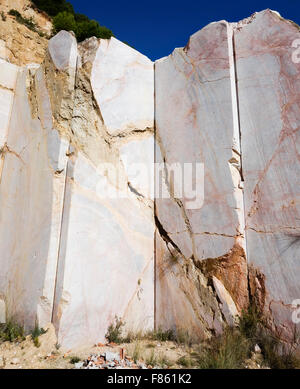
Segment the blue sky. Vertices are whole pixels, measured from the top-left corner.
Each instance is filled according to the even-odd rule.
[[[76,12],[84,13],[91,18],[95,19],[112,30],[117,38],[130,44],[135,48],[153,60],[169,55],[175,47],[182,47],[187,43],[189,36],[211,22],[224,19],[231,22],[237,21],[249,16],[254,12],[268,8],[279,11],[284,18],[291,19],[300,25],[300,0],[272,0],[266,1],[262,0],[240,1],[229,0],[225,1],[213,0],[200,1],[178,0],[153,0],[147,1],[139,0],[114,1],[70,0],[74,7]]]

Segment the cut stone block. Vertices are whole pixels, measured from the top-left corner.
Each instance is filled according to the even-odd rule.
[[[60,70],[75,69],[77,62],[77,42],[75,37],[71,33],[62,30],[56,35],[50,39],[48,49],[51,57],[57,69]]]
[[[232,298],[222,283],[215,277],[213,277],[213,284],[217,294],[221,303],[221,310],[226,319],[227,323],[231,326],[237,325],[239,313],[238,312],[235,304]]]
[[[179,163],[183,171],[185,163],[192,163],[195,169],[196,162],[204,164],[204,202],[196,209],[190,209],[184,193],[181,199],[172,195],[172,189],[169,184],[170,199],[156,199],[156,215],[165,233],[164,240],[172,242],[166,245],[172,247],[179,257],[185,257],[182,263],[189,263],[189,269],[193,275],[186,276],[185,266],[175,263],[177,277],[172,276],[174,271],[161,271],[169,265],[163,263],[161,248],[157,245],[156,257],[157,267],[157,321],[160,325],[166,320],[175,327],[182,326],[190,331],[190,323],[201,328],[203,332],[213,329],[218,332],[222,326],[222,320],[213,323],[213,316],[219,314],[212,291],[208,288],[206,297],[214,309],[204,312],[196,292],[198,286],[191,284],[200,277],[209,277],[218,274],[229,292],[236,291],[232,295],[239,311],[248,305],[248,289],[244,234],[244,217],[242,183],[240,157],[240,145],[233,47],[232,43],[233,33],[232,27],[225,20],[209,25],[191,36],[188,45],[183,49],[177,49],[169,56],[155,62],[155,74],[156,150],[156,162],[164,161],[170,165]],[[174,294],[177,295],[177,306],[185,306],[186,311],[183,316],[180,308],[176,310],[172,304]],[[188,297],[187,289],[194,290],[194,298]],[[227,267],[225,271],[218,268],[223,266]],[[227,317],[228,321],[232,322],[231,317]],[[195,188],[195,177],[192,182]]]
[[[64,186],[65,182],[64,169],[58,173],[56,167],[62,168],[67,159],[66,154],[68,143],[63,140],[57,141],[54,146],[52,128],[44,128],[40,121],[32,119],[30,106],[26,87],[29,74],[24,68],[19,74],[13,104],[7,140],[7,148],[4,154],[4,161],[0,189],[0,265],[1,269],[0,278],[0,293],[5,295],[8,314],[29,330],[33,329],[36,322],[41,326],[51,322],[54,290],[63,201]],[[40,106],[46,107],[47,95],[45,91],[45,82],[37,77],[36,82]],[[40,117],[47,115],[38,106]],[[56,165],[57,160],[61,161]]]
[[[104,340],[109,325],[114,321],[115,315],[120,316],[135,329],[153,329],[153,308],[154,298],[153,266],[154,238],[153,211],[142,206],[136,198],[113,199],[103,196],[102,186],[106,187],[110,185],[107,181],[88,160],[79,154],[69,166],[65,198],[61,243],[55,302],[54,321],[58,334],[58,340],[64,347],[79,346],[87,342],[93,344]],[[134,309],[130,308],[134,303]]]
[[[0,59],[0,87],[13,90],[14,89],[16,85],[16,81],[19,68],[15,65],[9,63],[2,59]]]
[[[107,130],[111,134],[117,134],[127,130],[144,130],[147,128],[153,128],[154,124],[154,64],[145,56],[123,43],[112,37],[110,40],[101,40],[93,65],[91,77],[91,82],[95,97],[100,108],[102,117]]]
[[[300,38],[299,28],[291,22],[283,19],[278,13],[266,9],[237,24],[235,34],[235,45],[241,131],[243,176],[245,181],[245,209],[248,261],[262,272],[259,283],[257,276],[254,289],[261,294],[260,303],[273,318],[278,331],[288,338],[292,338],[295,326],[292,320],[292,302],[300,297],[299,276],[300,272],[299,253],[300,215],[300,160],[299,156],[300,102],[300,66],[292,60],[295,49],[292,45],[293,41]]]

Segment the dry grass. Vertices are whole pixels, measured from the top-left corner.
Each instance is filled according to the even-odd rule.
[[[273,369],[293,369],[300,368],[300,359],[296,354],[296,350],[299,344],[299,338],[296,333],[293,340],[287,345],[284,348],[279,340],[280,336],[275,336],[267,329],[263,319],[255,307],[251,306],[247,312],[243,312],[241,317],[239,326],[236,328],[227,328],[221,336],[212,338],[206,346],[198,347],[198,351],[192,354],[192,364],[198,368],[203,369],[240,369],[245,368],[245,362],[252,354],[256,343],[262,349],[262,364],[266,367]]]

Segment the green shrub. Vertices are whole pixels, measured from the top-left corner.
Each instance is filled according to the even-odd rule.
[[[0,325],[0,340],[3,341],[15,342],[16,341],[21,341],[25,340],[24,332],[24,328],[13,321],[9,321],[8,323]]]
[[[173,330],[172,329],[166,330],[162,330],[161,328],[157,328],[159,329],[152,331],[154,332],[150,332],[145,336],[148,337],[150,339],[164,342],[167,341],[172,341],[176,340],[176,336]]]
[[[76,356],[72,356],[71,358],[70,356],[70,362],[71,364],[75,364],[81,361],[81,359],[80,358]]]
[[[34,329],[32,330],[31,334],[33,342],[36,347],[40,347],[39,336],[44,334],[48,331],[41,328],[36,324]]]
[[[63,30],[76,32],[77,28],[77,25],[73,14],[69,13],[69,12],[64,11],[59,13],[54,17],[53,22],[54,28],[56,32]]]
[[[94,20],[90,20],[83,15],[79,14],[74,15],[65,11],[59,13],[54,17],[53,22],[55,32],[58,32],[62,30],[71,31],[75,33],[76,37],[79,42],[93,36],[97,38],[108,39],[113,35],[112,31],[107,28],[103,26],[100,26],[98,22]]]
[[[16,10],[15,9],[11,9],[8,13],[9,15],[14,16],[17,18],[18,16],[19,18],[22,17],[20,13]]]
[[[182,343],[186,344],[185,339],[185,337],[183,341],[183,333],[181,332],[179,338],[177,333],[175,333],[172,329],[166,330],[164,330],[160,328],[156,329],[158,330],[150,330],[145,332],[141,331],[137,332],[128,332],[126,336],[122,339],[123,343],[130,343],[137,340],[148,340],[164,342],[167,341],[174,341],[178,343]],[[152,346],[155,347],[155,345]]]
[[[79,42],[84,40],[90,37],[94,36],[97,38],[108,39],[112,37],[113,35],[112,31],[107,28],[103,26],[100,26],[99,23],[94,20],[90,20],[88,21],[81,21],[77,23],[76,30],[76,36]]]
[[[122,332],[122,328],[124,325],[124,324],[121,319],[116,316],[115,315],[115,319],[113,323],[109,325],[107,332],[105,336],[108,341],[111,342],[118,343],[122,343],[123,341]]]
[[[9,15],[14,16],[17,22],[24,25],[31,30],[35,32],[39,32],[37,29],[36,25],[33,20],[32,18],[26,18],[21,15],[17,10],[13,9],[11,9],[8,13]]]
[[[75,33],[76,37],[79,42],[93,36],[97,38],[108,39],[112,37],[113,35],[112,31],[104,26],[101,26],[98,22],[94,20],[90,20],[86,15],[79,13],[75,13],[72,4],[64,0],[34,0],[33,2],[35,6],[44,11],[49,15],[53,17],[54,32],[56,33],[62,30],[71,31]]]
[[[254,304],[251,304],[246,312],[244,309],[243,311],[239,321],[239,328],[242,335],[249,339],[253,340],[253,342],[255,342],[256,334],[257,336],[258,326],[262,323],[262,319],[261,315],[258,310]]]
[[[73,7],[71,3],[65,0],[33,0],[33,4],[38,8],[43,11],[45,11],[48,15],[52,16],[56,16],[59,12],[63,12],[65,11],[74,14],[74,10]]]
[[[87,22],[90,20],[86,15],[79,13],[75,13],[75,19],[77,23],[82,22],[88,21]]]

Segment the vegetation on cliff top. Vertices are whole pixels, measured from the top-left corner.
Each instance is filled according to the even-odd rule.
[[[17,10],[13,9],[11,9],[8,13],[9,15],[14,16],[17,22],[24,25],[32,31],[37,32],[41,37],[45,36],[45,34],[37,28],[36,24],[34,22],[33,18],[26,18],[21,15]],[[2,14],[2,18],[5,22],[6,18],[4,19]]]
[[[74,9],[71,3],[65,0],[34,0],[33,3],[36,7],[50,15],[53,19],[54,32],[56,33],[62,30],[70,31],[74,32],[79,42],[93,36],[104,39],[108,39],[113,36],[112,31],[104,26],[101,26],[98,22],[94,20],[90,20],[87,16],[79,13],[75,13]]]

